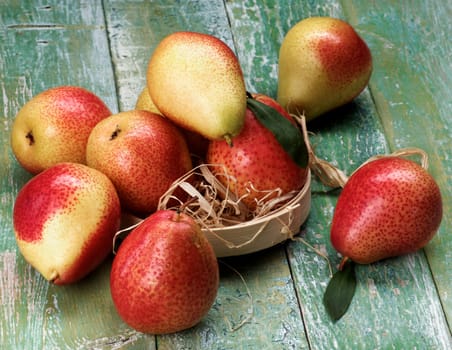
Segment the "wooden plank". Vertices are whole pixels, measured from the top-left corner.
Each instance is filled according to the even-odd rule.
[[[10,150],[9,135],[14,117],[20,107],[34,95],[50,87],[67,84],[83,86],[100,96],[113,111],[117,110],[117,101],[101,2],[87,2],[57,1],[42,3],[34,1],[8,2],[0,3],[1,24],[0,35],[0,105],[2,109],[0,113],[1,124],[0,131],[0,190],[0,304],[0,342],[2,349],[42,349],[113,348],[115,344],[135,344],[141,348],[153,346],[155,338],[143,336],[126,328],[113,309],[109,289],[109,261],[83,282],[74,286],[60,287],[51,285],[26,263],[17,249],[12,229],[11,209],[17,192],[30,177],[16,162]]]
[[[275,348],[307,348],[307,343],[303,331],[303,326],[284,249],[280,247],[272,250],[243,258],[231,259],[226,261],[243,275],[254,301],[252,318],[244,326],[234,331],[230,329],[238,325],[248,314],[249,301],[245,286],[239,276],[224,266],[221,271],[220,289],[216,302],[204,321],[194,328],[177,334],[158,337],[158,347],[164,349],[235,348],[239,346],[252,348],[265,347],[272,343]],[[121,109],[129,109],[134,107],[137,96],[145,84],[145,72],[149,58],[154,48],[162,38],[172,32],[180,30],[198,31],[214,35],[225,41],[234,50],[234,46],[223,1],[188,2],[178,7],[167,5],[165,1],[156,1],[149,3],[126,1],[111,1],[106,6],[105,10],[119,94]]]
[[[452,219],[450,215],[452,204],[452,165],[450,158],[452,139],[452,128],[450,94],[452,83],[452,67],[450,58],[452,53],[452,44],[448,36],[451,30],[452,3],[433,1],[400,2],[396,4],[388,1],[379,1],[370,8],[357,0],[349,4],[347,11],[354,22],[360,21],[360,26],[371,44],[376,56],[375,69],[379,73],[375,74],[371,82],[372,93],[391,149],[414,146],[422,148],[429,154],[430,164],[429,170],[438,182],[443,196],[444,215],[442,224],[437,235],[425,249],[434,278],[449,324],[452,324],[452,284],[452,272],[449,266],[452,259],[452,239],[450,235],[452,228]]]
[[[308,344],[303,332],[296,295],[293,286],[293,282],[289,272],[284,251],[281,247],[275,247],[265,251],[245,256],[224,259],[220,259],[220,289],[216,300],[206,319],[190,330],[161,337],[157,340],[159,349],[257,349],[261,348],[282,349],[309,349]]]
[[[308,2],[304,1],[249,0],[239,2],[235,1],[226,2],[227,11],[233,32],[235,46],[243,69],[248,89],[253,92],[258,92],[266,94],[275,98],[277,90],[277,67],[279,47],[284,36],[290,26],[312,13],[311,8],[316,8],[316,15],[336,15],[340,12],[337,1]]]
[[[329,278],[325,261],[300,243],[296,242],[288,245],[288,252],[311,348],[334,349],[379,348],[431,348],[446,349],[451,347],[450,332],[423,252],[370,265],[358,267],[357,271],[359,283],[357,293],[348,314],[336,324],[329,321],[322,304],[323,293]],[[311,140],[319,156],[332,162],[348,173],[371,156],[389,151],[378,112],[374,106],[368,89],[356,101],[310,124],[309,128],[316,133]],[[242,54],[247,56],[247,43],[255,41],[260,43],[245,62],[245,70],[249,73],[259,65],[261,57],[277,57],[275,53],[284,33],[300,19],[314,15],[327,15],[348,19],[337,2],[327,1],[320,3],[292,3],[282,8],[272,1],[249,1],[245,5],[232,3],[228,4],[234,33],[234,38],[239,47],[244,47]],[[340,261],[329,243],[329,227],[338,193],[327,193],[323,187],[315,180],[313,191],[313,204],[310,217],[305,227],[304,237],[307,241],[328,254],[334,266]],[[274,63],[271,59],[264,79],[258,76],[254,81],[258,89],[274,94],[276,76]],[[352,22],[367,40],[372,34],[360,25],[360,17],[353,18],[349,15]],[[393,61],[381,62],[377,55],[378,67],[396,65]],[[361,2],[362,16],[369,10],[370,3]],[[255,21],[269,23],[263,33]],[[374,14],[384,17],[386,13],[383,6]],[[385,26],[389,36],[393,34],[388,22]],[[381,78],[383,74],[377,70],[374,75]],[[379,27],[380,22],[372,22],[373,27]]]
[[[452,344],[444,311],[450,323],[450,271],[446,268],[450,260],[450,220],[446,215],[440,233],[426,249],[427,260],[422,252],[358,268],[358,289],[348,314],[335,324],[329,321],[321,301],[329,277],[326,262],[300,242],[289,242],[285,251],[281,246],[253,255],[222,260],[220,289],[217,300],[205,320],[195,328],[176,334],[154,338],[131,330],[118,318],[111,301],[108,288],[110,260],[80,284],[64,287],[50,286],[19,256],[12,233],[11,210],[16,193],[30,176],[17,165],[9,148],[9,133],[15,113],[31,96],[51,86],[66,84],[81,85],[97,93],[114,111],[132,109],[139,91],[144,85],[144,74],[150,53],[163,36],[175,30],[197,30],[217,35],[237,50],[249,89],[276,96],[277,50],[285,32],[300,19],[313,15],[330,15],[349,19],[368,41],[373,52],[379,53],[370,87],[354,102],[309,125],[314,134],[311,139],[319,156],[332,162],[349,173],[370,156],[405,146],[418,145],[431,153],[431,170],[440,183],[445,200],[445,214],[450,210],[450,165],[448,153],[450,146],[450,61],[451,45],[445,36],[450,30],[451,4],[415,1],[409,4],[344,2],[343,8],[337,1],[281,2],[270,0],[247,0],[242,2],[190,1],[175,5],[160,1],[151,2],[119,1],[105,2],[106,19],[100,2],[49,1],[45,3],[29,1],[0,3],[0,151],[0,343],[4,349],[98,348],[105,349],[181,348],[188,349],[209,348],[216,349],[261,348],[301,349],[411,348],[448,349]],[[328,230],[338,191],[328,191],[314,178],[312,214],[303,229],[303,238],[328,254],[334,266],[340,261],[329,243]],[[248,322],[235,331],[230,331],[247,317],[251,303],[253,311]],[[243,276],[245,283],[231,267]]]
[[[147,65],[155,46],[167,35],[176,31],[196,31],[215,35],[224,41],[233,49],[233,43],[222,1],[191,1],[183,2],[177,5],[163,1],[154,1],[150,3],[131,1],[114,1],[105,2],[106,19],[108,27],[112,58],[115,69],[115,76],[117,81],[120,110],[129,110],[134,108],[138,95],[145,86]]]
[[[398,348],[397,344],[404,344],[403,348],[424,348],[447,349],[451,346],[449,330],[437,292],[429,270],[428,264],[422,252],[369,265],[357,267],[358,288],[348,313],[334,325],[329,319],[322,305],[322,299],[329,277],[325,262],[309,249],[297,242],[288,246],[289,257],[300,297],[308,338],[313,348],[338,349],[373,348]],[[355,106],[361,113],[353,113],[352,118],[342,119],[343,127],[347,127],[348,132],[341,135],[342,127],[331,129],[319,125],[312,142],[318,145],[318,153],[326,158],[335,156],[338,163],[351,162],[342,167],[348,174],[364,160],[352,151],[360,149],[359,154],[365,158],[385,150],[385,144],[370,144],[367,139],[380,139],[372,128],[377,117],[368,101],[360,99]],[[329,228],[335,205],[339,192],[327,192],[314,180],[313,195],[313,204],[310,216],[306,224],[304,237],[310,244],[327,253],[335,269],[340,260],[329,242]],[[339,137],[340,141],[335,143],[332,137]],[[340,154],[344,144],[350,145]]]

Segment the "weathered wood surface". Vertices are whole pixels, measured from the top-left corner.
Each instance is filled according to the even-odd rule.
[[[452,43],[447,33],[452,30],[452,1],[441,2],[435,1],[420,2],[415,6],[401,2],[395,7],[388,2],[380,2],[370,9],[355,0],[355,4],[348,9],[354,21],[360,21],[369,43],[383,53],[380,60],[375,60],[376,68],[380,73],[375,74],[371,82],[371,88],[375,103],[386,137],[391,149],[413,146],[422,148],[428,152],[430,161],[430,171],[440,185],[444,203],[444,215],[442,224],[438,234],[425,250],[428,260],[449,324],[452,324],[452,273],[449,265],[452,258],[452,218],[450,214],[452,210],[452,164],[451,160],[452,140],[451,96],[452,76]]]
[[[375,2],[347,1],[282,1],[270,0],[169,2],[162,1],[14,1],[8,0],[0,3],[0,300],[0,343],[2,349],[201,349],[448,349],[452,347],[450,324],[452,320],[451,279],[452,247],[450,210],[452,198],[450,150],[452,146],[450,88],[452,82],[451,43],[448,37],[451,30],[452,3],[432,0],[394,3],[388,0]],[[113,111],[132,109],[144,84],[147,61],[160,38],[176,30],[202,31],[220,37],[236,51],[243,68],[248,89],[276,96],[278,48],[286,31],[300,19],[315,15],[328,15],[345,19],[355,26],[368,43],[374,56],[374,70],[369,88],[352,103],[310,124],[311,140],[318,155],[350,173],[370,156],[409,146],[421,147],[430,154],[430,170],[440,185],[444,199],[444,218],[439,233],[424,251],[358,268],[358,290],[348,313],[337,324],[330,321],[322,305],[322,296],[329,278],[327,262],[297,240],[253,255],[222,260],[220,290],[215,304],[205,319],[192,329],[172,335],[156,337],[135,332],[125,325],[116,314],[110,298],[108,283],[110,260],[85,280],[73,286],[59,287],[50,285],[24,262],[16,248],[11,225],[11,209],[17,192],[30,176],[18,166],[9,148],[9,133],[15,114],[30,97],[49,87],[66,84],[83,86],[98,94]],[[302,231],[303,238],[329,255],[334,268],[340,259],[329,244],[329,227],[338,192],[326,189],[314,177],[311,214]]]

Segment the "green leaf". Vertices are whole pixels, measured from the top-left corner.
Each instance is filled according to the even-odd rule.
[[[355,264],[351,261],[347,261],[343,267],[343,269],[336,272],[332,277],[325,291],[323,302],[330,317],[335,321],[339,320],[346,312],[353,298],[355,291],[357,282],[354,268]]]
[[[271,131],[277,140],[298,166],[305,168],[308,166],[308,151],[303,136],[298,127],[282,116],[273,108],[255,99],[248,97],[247,100],[247,106],[264,126]]]

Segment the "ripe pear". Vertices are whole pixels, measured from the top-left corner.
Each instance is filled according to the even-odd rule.
[[[110,110],[97,95],[83,88],[76,86],[57,86],[42,92],[31,99],[20,109],[14,121],[11,134],[11,144],[13,152],[21,165],[32,174],[36,174],[60,162],[72,162],[86,164],[85,150],[88,137],[93,127],[101,120],[111,115]]]
[[[312,17],[300,21],[288,31],[281,45],[279,55],[278,89],[277,98],[278,102],[291,113],[300,114],[305,114],[306,120],[310,120],[324,113],[351,101],[365,88],[370,78],[372,69],[372,57],[368,46],[351,25],[339,19],[328,17]]]
[[[157,209],[159,199],[167,190],[173,182],[192,168],[192,164],[186,141],[176,126],[169,120],[159,115],[143,110],[132,110],[118,113],[104,119],[95,126],[89,136],[86,149],[86,157],[88,165],[106,174],[114,184],[117,190],[123,209],[135,215],[144,217]]]
[[[147,72],[147,83],[150,95],[152,100],[162,114],[169,118],[182,127],[200,134],[209,139],[230,139],[239,133],[244,123],[246,107],[246,90],[242,71],[236,55],[223,41],[211,35],[193,32],[176,32],[164,38],[158,45],[149,60]]]
[[[340,194],[333,217],[331,229],[331,242],[335,249],[344,256],[358,263],[367,264],[383,259],[413,252],[425,246],[432,238],[438,229],[442,218],[442,201],[439,187],[431,175],[416,162],[403,158],[393,156],[377,159],[365,164],[351,175]]]
[[[135,109],[140,110],[146,110],[151,112],[157,114],[161,115],[161,113],[155,105],[151,98],[147,87],[144,87],[140,93],[138,97],[136,102]]]
[[[160,210],[148,217],[126,237],[121,244],[113,262],[110,279],[111,296],[118,313],[127,324],[141,332],[155,334],[172,333],[192,327],[200,321],[207,313],[215,300],[219,285],[219,270],[214,250],[196,222],[186,214],[169,210]]]
[[[179,126],[179,130],[180,130],[184,136],[191,154],[203,159],[206,153],[208,144],[208,139],[197,133],[186,129]],[[138,97],[136,104],[135,109],[140,110],[146,110],[163,116],[161,112],[157,108],[151,98],[147,86],[141,92]]]
[[[259,121],[251,110],[247,108],[245,123],[241,133],[234,138],[233,148],[223,140],[210,141],[207,152],[206,159],[207,164],[223,164],[234,180],[217,174],[217,179],[239,196],[244,204],[251,210],[255,210],[258,202],[265,198],[269,200],[278,194],[268,195],[268,190],[281,189],[280,196],[295,190],[300,190],[306,181],[307,169],[297,165],[277,140],[272,132]],[[280,116],[294,122],[291,116],[271,97],[261,94],[254,94],[254,98],[278,111]]]
[[[26,183],[17,196],[13,211],[13,223],[16,241],[21,252],[25,259],[29,263],[48,280],[58,285],[63,284],[73,283],[84,277],[94,269],[111,253],[113,237],[119,228],[120,222],[120,203],[114,186],[110,180],[102,173],[85,165],[73,163],[60,163],[41,172]]]

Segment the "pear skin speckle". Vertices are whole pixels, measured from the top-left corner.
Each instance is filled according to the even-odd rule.
[[[186,214],[168,210],[161,210],[151,215],[129,234],[121,244],[113,262],[110,284],[112,297],[118,313],[127,324],[141,332],[155,334],[171,333],[192,327],[206,315],[215,300],[219,284],[219,275],[218,264],[212,247],[194,220]]]
[[[338,199],[333,218],[331,229],[331,240],[332,244],[338,252],[358,263],[367,264],[383,259],[413,252],[423,247],[432,239],[439,227],[442,217],[442,201],[439,187],[431,175],[418,164],[410,160],[397,157],[386,157],[369,162],[361,167],[350,177]]]
[[[208,148],[206,158],[208,164],[224,164],[229,175],[233,176],[238,182],[232,181],[222,175],[217,177],[226,186],[230,186],[231,191],[237,193],[239,197],[246,195],[242,200],[251,210],[255,210],[257,200],[261,200],[264,196],[269,196],[266,192],[251,191],[248,195],[249,189],[254,188],[260,191],[270,191],[279,188],[283,194],[296,190],[300,190],[306,181],[306,169],[300,167],[295,163],[270,131],[259,122],[249,108],[246,114],[245,124],[241,133],[232,140],[232,147],[225,141],[211,141]],[[290,115],[274,100],[267,96],[261,94],[257,99],[275,109],[281,114],[281,118],[291,119]]]

